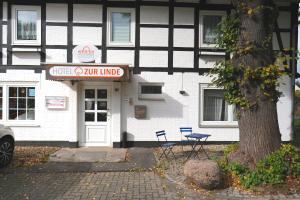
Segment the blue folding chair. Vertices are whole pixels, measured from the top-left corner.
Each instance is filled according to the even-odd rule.
[[[182,150],[183,152],[183,143],[185,142],[189,142],[189,140],[183,140],[183,136],[186,138],[185,136],[191,134],[192,134],[192,127],[180,127],[181,138]]]
[[[156,134],[158,141],[158,143],[160,147],[162,150],[162,152],[159,158],[159,160],[164,156],[165,156],[167,160],[168,159],[168,155],[171,154],[173,155],[174,159],[176,159],[175,155],[173,151],[174,150],[172,150],[176,143],[172,142],[168,142],[167,139],[165,130],[160,130],[162,131],[157,131]],[[164,139],[159,139],[162,138]]]

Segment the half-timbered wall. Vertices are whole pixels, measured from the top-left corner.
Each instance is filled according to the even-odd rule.
[[[35,85],[38,96],[36,102],[36,124],[10,124],[14,128],[17,140],[56,141],[78,141],[77,112],[78,97],[77,90],[81,83],[57,82],[45,80],[45,67],[40,63],[74,63],[78,62],[72,55],[73,48],[79,44],[90,43],[96,45],[102,53],[96,63],[128,63],[133,69],[132,80],[128,83],[112,83],[112,86],[120,88],[121,101],[115,103],[120,104],[121,114],[112,137],[115,142],[120,142],[120,133],[126,130],[129,134],[129,140],[140,141],[148,141],[155,140],[154,131],[164,129],[172,133],[178,133],[178,127],[184,125],[193,127],[196,132],[205,132],[213,135],[209,140],[218,141],[231,141],[238,140],[238,127],[199,127],[200,97],[200,84],[210,84],[212,78],[205,75],[213,66],[216,60],[225,58],[225,53],[216,49],[206,49],[200,46],[199,38],[201,35],[199,18],[204,11],[215,11],[229,13],[231,6],[224,0],[154,0],[150,1],[138,0],[134,1],[82,0],[73,0],[23,1],[13,0],[5,2],[0,1],[0,49],[2,49],[0,56],[0,84],[18,84],[29,83]],[[15,4],[41,5],[41,46],[12,45],[11,22],[11,8]],[[134,46],[107,46],[107,15],[108,9],[113,7],[126,7],[135,9],[135,41]],[[296,48],[297,32],[295,22],[297,15],[298,5],[283,1],[278,3],[280,10],[278,22],[278,28],[273,37],[274,50],[279,50],[283,48]],[[292,79],[284,78],[281,90],[284,95],[278,103],[279,121],[283,140],[291,140],[292,92]],[[140,100],[137,93],[139,82],[164,82],[164,101],[154,101]],[[68,97],[68,109],[64,111],[48,111],[44,105],[44,97],[53,95]],[[135,118],[133,105],[147,105],[147,119],[139,120]],[[180,140],[180,134],[171,134],[169,140]],[[186,95],[178,94],[181,89],[186,91]]]

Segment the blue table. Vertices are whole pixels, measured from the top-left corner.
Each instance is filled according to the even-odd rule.
[[[192,149],[190,153],[188,155],[187,160],[194,154],[200,159],[198,155],[201,152],[199,151],[203,151],[207,157],[208,159],[209,157],[203,146],[208,138],[208,137],[212,136],[208,134],[192,133],[193,134],[185,135],[185,137],[190,141],[192,141]]]

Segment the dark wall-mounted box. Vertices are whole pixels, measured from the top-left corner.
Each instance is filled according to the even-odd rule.
[[[135,118],[138,119],[145,119],[147,115],[147,107],[144,105],[136,105],[134,106],[135,112]]]

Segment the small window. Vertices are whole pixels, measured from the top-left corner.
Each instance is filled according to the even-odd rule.
[[[206,87],[201,87],[201,99],[200,106],[201,104],[200,116],[201,120],[200,125],[237,125],[237,121],[235,111],[235,106],[231,105],[225,100],[224,95],[224,91],[221,89]]]
[[[222,19],[225,15],[225,13],[218,11],[220,12],[205,12],[203,11],[200,17],[200,47],[205,47],[214,48],[216,47],[217,29],[218,24],[222,21]]]
[[[115,8],[110,8],[108,14],[109,21],[108,26],[108,39],[109,45],[133,45],[134,43],[134,36],[135,30],[134,31],[135,24],[134,26],[135,20],[135,14],[133,9]]]
[[[38,6],[13,6],[12,14],[13,20],[13,44],[23,44],[36,45],[40,45],[41,24],[40,21],[40,7]]]
[[[35,88],[33,87],[9,87],[9,96],[8,101],[9,105],[8,106],[9,110],[8,117],[9,120],[34,120],[35,118]]]
[[[139,99],[152,100],[163,100],[163,83],[139,83]]]

